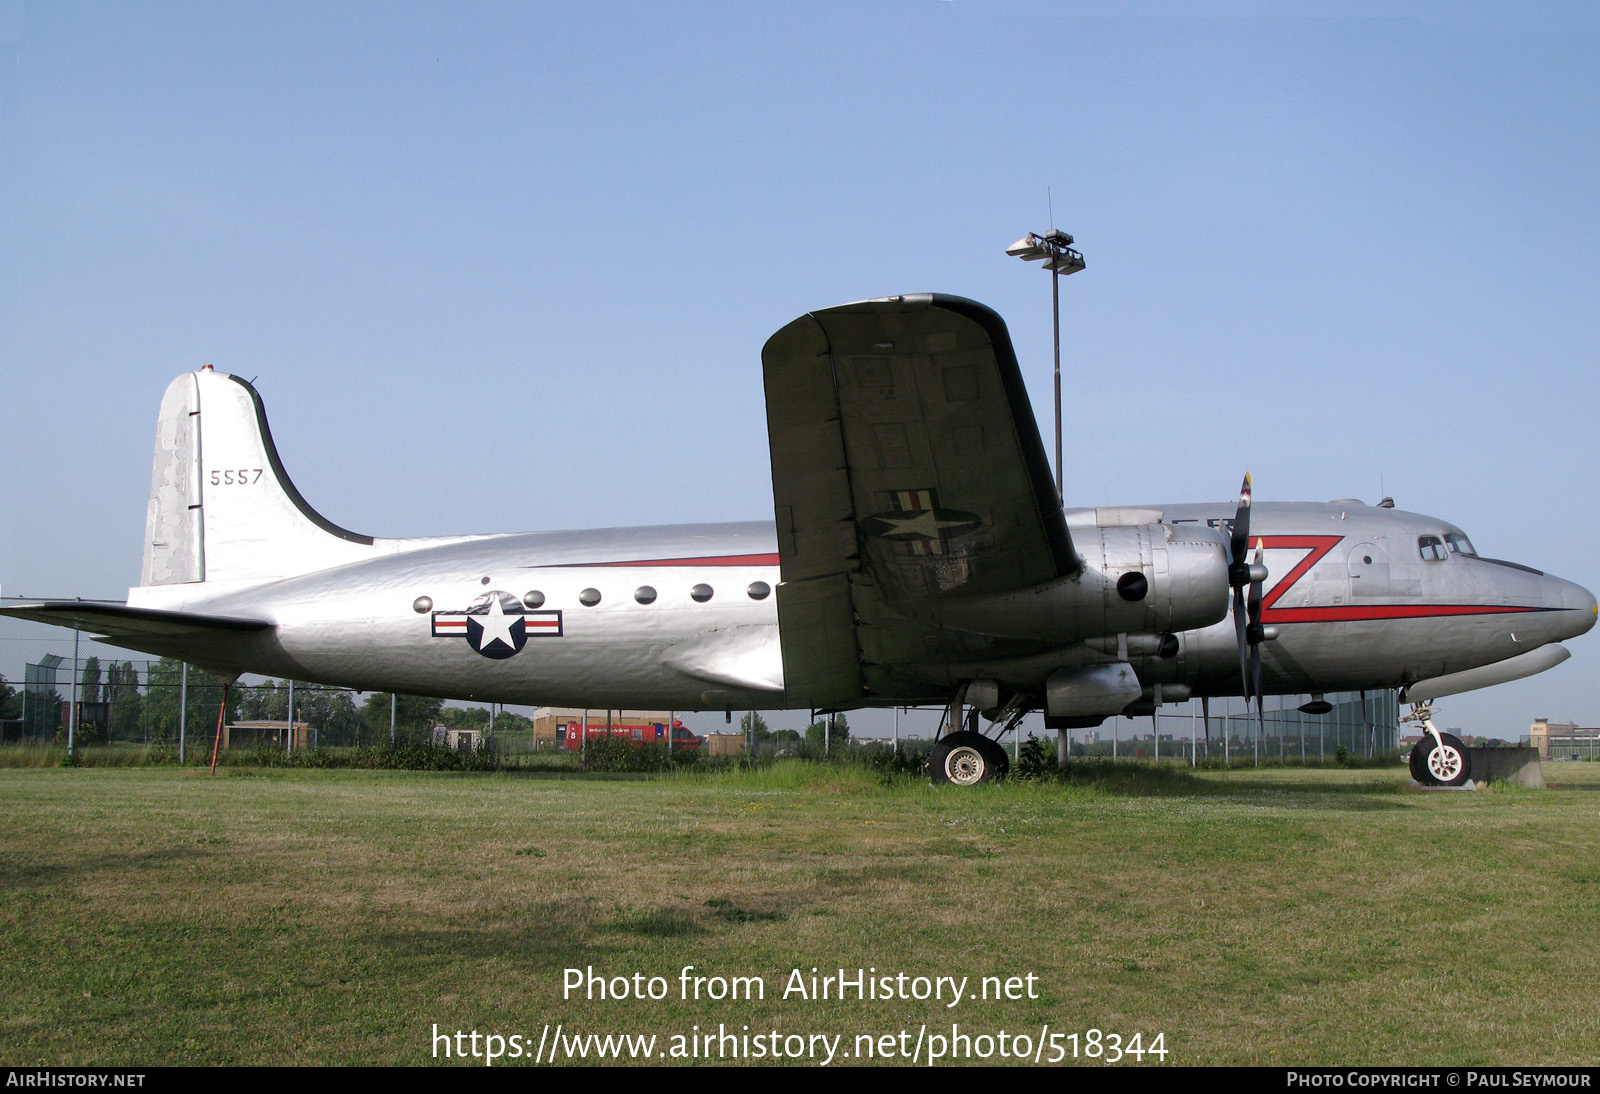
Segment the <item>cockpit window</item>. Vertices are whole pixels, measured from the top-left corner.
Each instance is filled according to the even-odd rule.
[[[1469,557],[1477,557],[1477,553],[1466,536],[1458,533],[1447,533],[1445,539],[1449,551]]]
[[[1432,561],[1445,559],[1448,553],[1446,547],[1439,537],[1433,536],[1423,536],[1418,539],[1419,551],[1423,559]]]

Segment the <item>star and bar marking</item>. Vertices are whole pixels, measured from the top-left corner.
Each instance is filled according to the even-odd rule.
[[[562,611],[558,610],[531,610],[524,608],[519,600],[508,592],[494,590],[479,598],[480,602],[463,611],[433,611],[432,618],[432,637],[462,637],[476,653],[489,659],[504,660],[519,652],[532,637],[563,637]]]
[[[898,508],[868,517],[861,522],[862,528],[870,535],[899,543],[912,555],[940,555],[948,553],[950,536],[978,528],[983,523],[978,515],[964,511],[940,507],[935,488],[893,491],[893,502]]]

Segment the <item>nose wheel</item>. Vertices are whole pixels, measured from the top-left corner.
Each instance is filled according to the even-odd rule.
[[[1424,786],[1463,786],[1469,781],[1471,773],[1468,753],[1462,742],[1454,735],[1438,731],[1431,719],[1431,708],[1427,703],[1418,704],[1401,720],[1421,723],[1425,733],[1421,740],[1412,748],[1409,758],[1410,773],[1415,781]]]

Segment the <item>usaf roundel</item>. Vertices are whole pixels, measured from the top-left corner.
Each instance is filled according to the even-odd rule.
[[[562,613],[558,610],[526,610],[518,598],[506,591],[492,590],[479,597],[465,611],[433,611],[432,616],[432,636],[437,637],[462,637],[473,650],[482,656],[497,660],[513,657],[533,637],[562,637]]]

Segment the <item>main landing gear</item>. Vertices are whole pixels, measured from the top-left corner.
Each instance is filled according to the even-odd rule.
[[[932,783],[968,786],[1004,778],[1009,772],[1010,760],[1001,744],[995,739],[1016,728],[1028,711],[1022,697],[1017,695],[991,716],[990,730],[999,729],[993,738],[978,731],[979,708],[991,711],[998,705],[998,689],[990,681],[975,681],[961,686],[949,704],[941,728],[953,730],[942,735],[930,752],[927,768]]]
[[[959,731],[941,738],[929,753],[928,770],[932,782],[967,786],[1002,778],[1009,772],[1009,758],[1000,744],[978,732]]]
[[[1416,704],[1411,712],[1402,718],[1402,722],[1418,722],[1424,730],[1424,736],[1412,749],[1409,756],[1409,769],[1414,780],[1424,786],[1458,787],[1467,784],[1471,775],[1469,754],[1461,741],[1454,735],[1440,732],[1434,725],[1431,718],[1431,705],[1425,702]]]

